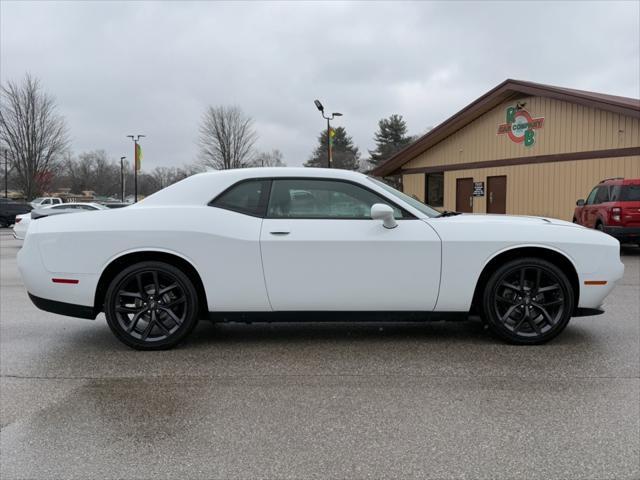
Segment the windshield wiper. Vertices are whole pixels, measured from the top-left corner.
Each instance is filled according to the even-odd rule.
[[[442,217],[446,217],[459,215],[462,213],[460,212],[444,210],[441,214],[436,217],[437,218]]]

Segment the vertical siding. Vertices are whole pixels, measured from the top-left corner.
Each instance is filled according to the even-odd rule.
[[[484,181],[486,186],[487,176],[507,175],[507,201],[506,210],[507,214],[536,215],[571,220],[577,199],[586,197],[595,184],[605,178],[615,177],[640,178],[640,156],[582,160],[516,166],[458,170],[445,172],[444,209],[455,210],[455,200],[456,178],[473,177],[474,181]],[[412,188],[411,192],[422,199],[424,195],[424,175],[420,174],[404,175],[405,183],[405,191],[409,192],[408,187]],[[474,213],[486,213],[486,196],[474,198]]]
[[[640,125],[638,119],[562,101],[541,97],[524,97],[517,101],[526,103],[526,108],[533,117],[545,117],[544,127],[536,131],[536,140],[534,146],[528,147],[512,142],[507,135],[496,135],[498,125],[505,122],[505,112],[507,107],[516,104],[515,100],[505,102],[491,110],[404,165],[403,168],[411,168],[510,158],[635,146],[640,146]]]
[[[413,195],[419,199],[424,202],[425,200],[425,174],[404,174],[403,177],[403,191],[409,195]],[[454,183],[455,186],[455,180]]]

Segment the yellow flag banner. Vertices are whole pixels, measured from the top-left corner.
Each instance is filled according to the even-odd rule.
[[[143,157],[142,150],[140,145],[136,143],[135,154],[135,167],[136,171],[140,171],[141,167],[141,162]]]

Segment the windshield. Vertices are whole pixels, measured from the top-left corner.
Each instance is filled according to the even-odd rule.
[[[44,197],[39,197],[35,198],[32,202],[33,203],[39,203],[43,201],[44,199]]]
[[[383,182],[378,180],[371,177],[368,177],[368,179],[384,189],[396,197],[423,213],[429,217],[438,217],[441,213],[433,208],[410,196],[404,193],[399,191]]]

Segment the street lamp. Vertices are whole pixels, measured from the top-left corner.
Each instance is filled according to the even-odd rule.
[[[126,158],[126,156],[122,156],[124,157],[120,157],[121,169],[121,202],[124,203],[125,201],[125,186],[124,165],[124,161]]]
[[[321,113],[323,118],[327,120],[327,156],[328,168],[331,168],[332,156],[331,139],[331,135],[330,120],[332,120],[336,117],[342,116],[342,113],[337,112],[333,112],[330,116],[325,115],[323,105],[317,98],[314,102],[316,107]]]
[[[8,198],[8,149],[4,149],[4,194],[5,198]]]
[[[137,203],[138,196],[137,191],[137,173],[139,165],[138,152],[138,143],[139,139],[145,137],[145,135],[140,135],[134,136],[136,135],[127,135],[127,137],[132,139],[134,143],[134,203]]]

